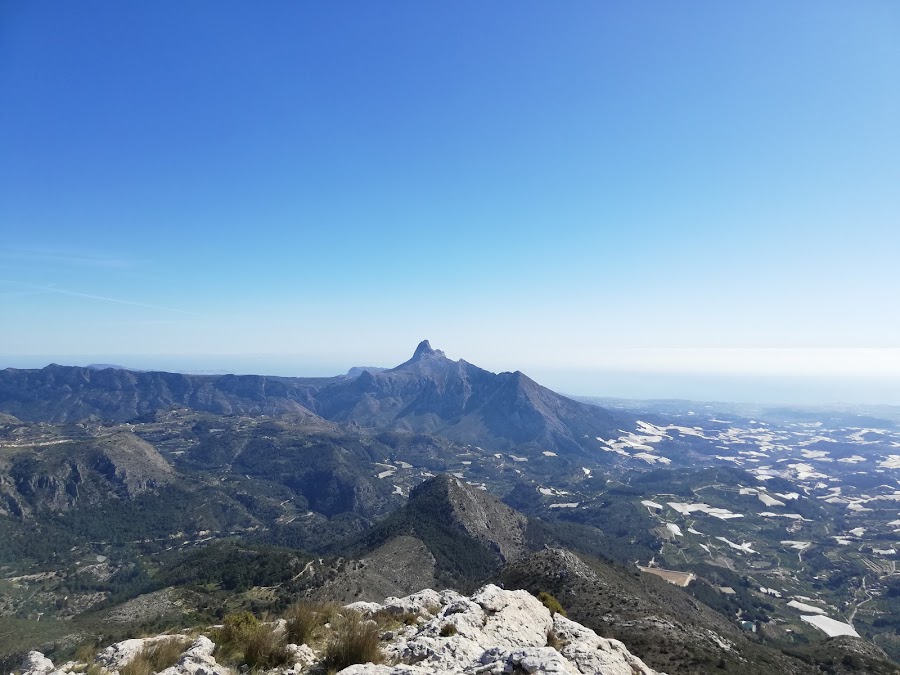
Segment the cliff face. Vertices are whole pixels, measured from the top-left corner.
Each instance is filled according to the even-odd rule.
[[[167,485],[175,479],[175,471],[153,446],[128,432],[118,432],[101,438],[85,439],[45,446],[35,446],[8,454],[0,459],[0,515],[23,517],[36,510],[64,511],[75,506],[97,504],[111,497],[128,499],[147,491]]]
[[[427,589],[403,598],[389,598],[382,603],[355,603],[346,607],[342,613],[349,616],[352,609],[366,617],[403,617],[407,623],[390,630],[379,630],[378,648],[383,664],[359,663],[339,670],[340,675],[394,675],[538,673],[554,673],[564,675],[657,675],[620,642],[603,638],[587,628],[558,614],[552,615],[544,605],[526,591],[507,591],[488,584],[469,597],[450,591],[437,592]],[[230,666],[243,670],[241,663],[219,663],[213,654],[215,646],[208,635],[216,635],[211,631],[190,641],[184,640],[181,655],[175,665],[160,671],[168,675],[228,675]],[[304,645],[284,644],[283,663],[268,671],[272,675],[323,672],[323,649],[333,635],[325,635]],[[171,636],[127,640],[108,647],[95,656],[94,663],[111,672],[120,672],[146,648]],[[71,662],[57,668],[39,652],[30,652],[22,666],[22,675],[73,675],[84,670],[88,664]],[[276,622],[272,627],[276,640],[286,640],[284,622]]]

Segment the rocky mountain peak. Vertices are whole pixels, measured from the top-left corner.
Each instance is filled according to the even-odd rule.
[[[437,357],[446,358],[444,351],[433,349],[429,341],[427,339],[420,342],[416,349],[412,358],[413,361],[433,357]]]
[[[423,513],[441,513],[452,522],[453,527],[484,544],[494,551],[504,561],[516,560],[525,553],[525,531],[527,527],[527,518],[491,495],[475,486],[467,484],[451,475],[441,474],[425,481],[411,491],[409,506]]]

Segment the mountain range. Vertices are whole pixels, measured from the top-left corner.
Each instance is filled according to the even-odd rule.
[[[356,377],[298,378],[246,375],[215,376],[131,371],[116,367],[104,368],[51,365],[39,370],[4,369],[0,374],[0,411],[25,421],[74,422],[92,418],[122,423],[157,411],[180,407],[217,414],[279,415],[289,413],[366,428],[388,429],[436,434],[459,443],[477,444],[500,450],[530,448],[575,455],[586,452],[586,439],[611,436],[631,417],[567,398],[543,387],[519,371],[495,374],[462,360],[453,361],[423,340],[410,359],[397,367],[377,372],[367,367],[350,372]]]

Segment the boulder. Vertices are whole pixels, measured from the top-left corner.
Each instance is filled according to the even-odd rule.
[[[47,675],[55,669],[51,660],[38,651],[29,651],[21,665],[22,675]]]
[[[387,611],[393,614],[418,614],[424,616],[430,615],[434,609],[441,607],[441,594],[431,589],[426,589],[402,598],[389,597],[385,601],[383,608]]]

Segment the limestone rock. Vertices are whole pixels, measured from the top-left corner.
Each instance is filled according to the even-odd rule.
[[[43,653],[36,651],[30,651],[26,656],[22,663],[21,668],[24,675],[46,675],[54,670],[54,666],[52,662],[49,658],[45,657]]]
[[[402,598],[389,597],[385,601],[383,609],[393,614],[409,614],[430,615],[433,609],[441,606],[441,594],[431,589],[426,589]]]
[[[177,664],[162,671],[159,675],[232,675],[232,671],[228,668],[218,664],[213,656],[215,645],[207,636],[200,636],[194,642],[189,649],[182,654]]]
[[[346,608],[360,613],[366,616],[370,616],[383,609],[383,605],[375,602],[358,601],[345,606]]]
[[[290,662],[294,664],[294,670],[297,671],[303,670],[317,661],[317,657],[314,651],[306,644],[301,645],[291,644],[287,644],[286,650],[290,657]]]
[[[576,665],[576,672],[589,673],[601,673],[605,675],[634,675],[638,673],[649,675],[653,673],[640,659],[632,655],[620,641],[600,637],[593,631],[556,613],[553,619],[553,630],[557,639],[565,643],[559,652],[568,660]]]
[[[96,658],[96,663],[107,670],[113,670],[117,671],[130,663],[143,649],[145,645],[162,638],[147,638],[145,639],[130,639],[119,642],[105,648]]]
[[[381,637],[382,664],[359,664],[343,669],[338,675],[504,675],[512,673],[570,675],[657,675],[619,641],[600,637],[593,631],[558,614],[552,615],[544,605],[525,590],[506,591],[493,585],[486,585],[468,598],[453,591],[438,592],[426,589],[402,598],[389,598],[383,603],[356,603],[346,606],[368,616],[382,610],[398,615],[411,614],[418,616],[417,623],[384,632]],[[215,644],[202,634],[181,655],[177,663],[157,675],[233,675],[233,669],[217,663],[214,656]],[[174,636],[163,635],[150,638],[126,640],[107,647],[96,657],[96,663],[115,675],[148,645]],[[321,657],[308,645],[287,644],[287,660],[283,666],[268,671],[265,675],[305,675],[322,670]],[[31,652],[22,667],[23,675],[74,675],[65,667],[55,671],[51,661],[38,652]],[[282,621],[271,625],[278,631],[285,630]]]
[[[397,635],[382,648],[388,662],[400,664],[393,666],[365,664],[343,670],[340,675],[403,675],[417,673],[487,674],[496,675],[514,672],[583,675],[656,675],[641,660],[633,655],[618,641],[604,639],[591,630],[559,615],[552,616],[542,603],[525,591],[507,591],[488,584],[467,599],[455,593],[433,594],[424,591],[407,598],[388,600],[395,607],[413,608],[421,605],[424,598],[429,605],[438,596],[440,609],[436,614]],[[552,630],[564,645],[559,651],[548,645],[548,635]]]

